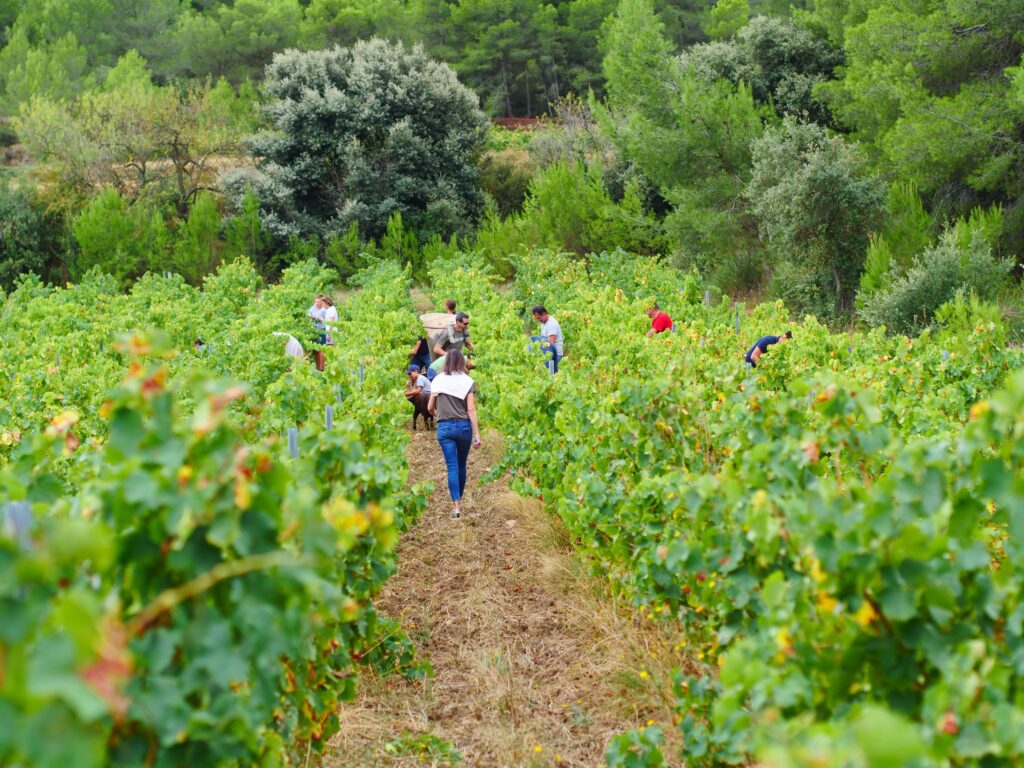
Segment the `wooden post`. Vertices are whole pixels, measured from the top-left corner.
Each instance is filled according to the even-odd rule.
[[[6,517],[12,529],[15,540],[22,550],[28,550],[32,548],[31,530],[33,519],[30,502],[24,501],[17,501],[7,504]]]

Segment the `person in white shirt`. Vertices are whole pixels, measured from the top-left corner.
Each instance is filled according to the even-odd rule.
[[[289,334],[281,332],[274,332],[273,335],[277,337],[287,338],[284,344],[285,350],[285,354],[300,360],[304,358],[305,352],[300,342],[293,336]]]
[[[533,341],[542,341],[542,349],[551,352],[554,372],[558,372],[558,365],[563,356],[563,336],[561,327],[557,320],[551,316],[543,305],[536,305],[532,310],[533,317],[541,324],[540,335],[531,337]]]
[[[323,321],[325,325],[325,343],[328,345],[334,345],[332,334],[336,329],[339,316],[337,308],[334,305],[333,299],[329,296],[321,296],[321,301],[324,306]]]
[[[313,304],[307,312],[307,316],[312,319],[317,329],[319,335],[318,342],[322,344],[326,343],[326,330],[324,321],[326,309],[323,296],[316,296]]]

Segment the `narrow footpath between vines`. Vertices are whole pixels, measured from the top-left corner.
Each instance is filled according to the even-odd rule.
[[[426,682],[409,682],[396,676],[385,681],[362,677],[360,698],[341,709],[341,729],[324,762],[329,767],[453,765],[452,750],[460,752],[463,766],[599,766],[611,736],[653,721],[672,734],[671,709],[654,691],[669,690],[668,640],[624,606],[616,606],[570,550],[567,533],[537,502],[514,494],[504,480],[481,486],[478,478],[501,458],[500,436],[488,433],[482,449],[471,454],[469,482],[462,521],[452,521],[441,456],[433,430],[414,432],[407,451],[411,483],[431,480],[436,487],[421,521],[401,540],[399,572],[390,580],[378,604],[382,613],[399,619],[435,672]]]

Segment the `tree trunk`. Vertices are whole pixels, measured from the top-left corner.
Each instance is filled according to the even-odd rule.
[[[840,273],[837,265],[833,263],[831,268],[836,292],[836,303],[837,309],[840,315],[845,313],[846,307],[846,303]]]
[[[512,112],[506,64],[503,58],[501,65],[501,78],[506,111],[506,117],[512,117]]]

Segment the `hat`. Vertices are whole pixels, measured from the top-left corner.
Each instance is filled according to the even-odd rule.
[[[406,373],[418,372],[420,369],[419,365],[411,364],[406,368]]]

